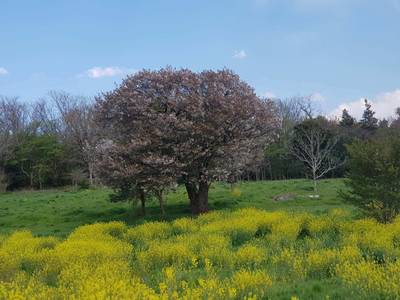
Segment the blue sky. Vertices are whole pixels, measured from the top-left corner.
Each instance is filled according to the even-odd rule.
[[[72,93],[91,96],[111,89],[128,73],[144,68],[156,69],[168,65],[175,67],[186,67],[194,70],[231,68],[256,89],[258,94],[285,97],[296,95],[312,95],[320,109],[327,114],[348,107],[358,116],[362,109],[361,97],[368,97],[375,104],[378,115],[389,115],[400,102],[400,0],[294,0],[158,1],[81,1],[36,1],[0,0],[0,95],[18,96],[25,101],[32,101],[46,94],[50,90],[64,90]]]

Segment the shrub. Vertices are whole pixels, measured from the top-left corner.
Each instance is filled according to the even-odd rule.
[[[340,193],[344,198],[362,209],[368,214],[380,221],[385,223],[393,220],[400,210],[400,136],[395,135],[364,141],[357,141],[348,146],[349,157],[349,169],[346,184],[350,191]]]

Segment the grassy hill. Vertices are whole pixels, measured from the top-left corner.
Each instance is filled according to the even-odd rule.
[[[130,225],[139,224],[147,220],[160,220],[160,213],[156,201],[148,203],[148,214],[145,218],[138,216],[130,203],[112,203],[107,199],[111,190],[103,189],[93,189],[77,191],[67,189],[61,190],[24,191],[0,194],[0,233],[7,233],[19,229],[27,229],[38,235],[50,235],[65,236],[78,226],[101,221],[122,221]],[[306,180],[267,181],[263,182],[243,182],[238,184],[233,192],[228,184],[216,183],[210,188],[210,206],[211,210],[234,209],[248,207],[254,207],[269,210],[304,211],[311,212],[315,214],[324,214],[330,209],[339,207],[343,209],[353,211],[352,207],[343,203],[337,196],[337,191],[343,188],[343,182],[340,178],[320,181],[320,198],[314,200],[308,196],[312,193],[312,183]],[[186,191],[182,186],[167,195],[166,220],[172,220],[178,217],[190,215]],[[291,200],[275,201],[273,197],[290,195]]]

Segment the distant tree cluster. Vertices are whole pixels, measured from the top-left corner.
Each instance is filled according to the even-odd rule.
[[[253,180],[260,177],[264,179],[278,179],[301,178],[305,175],[310,178],[314,178],[313,171],[317,165],[321,165],[321,170],[329,170],[329,172],[324,172],[323,176],[344,177],[348,169],[347,159],[349,155],[346,146],[357,140],[365,140],[388,134],[400,129],[400,109],[397,109],[395,118],[388,120],[377,120],[371,104],[365,99],[365,109],[362,117],[359,121],[351,115],[349,111],[344,109],[340,120],[331,120],[317,113],[310,100],[306,97],[301,98],[297,97],[284,100],[275,100],[278,115],[280,122],[277,138],[267,147],[263,163],[254,170],[249,170],[241,176]],[[326,159],[320,160],[319,154],[323,154]],[[262,176],[257,175],[262,172]],[[314,168],[309,165],[314,165]]]
[[[51,92],[46,99],[42,99],[30,105],[21,102],[16,98],[0,97],[0,191],[10,190],[22,188],[41,188],[59,186],[70,184],[77,185],[85,185],[93,183],[94,161],[95,157],[94,149],[96,142],[97,134],[95,133],[96,127],[93,121],[93,104],[89,99],[73,96],[63,92]]]

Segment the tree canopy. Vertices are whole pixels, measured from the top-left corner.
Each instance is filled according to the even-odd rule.
[[[144,181],[155,180],[151,185],[168,186],[171,178],[178,179],[185,184],[189,196],[191,209],[194,214],[208,211],[208,191],[210,183],[215,180],[228,178],[262,157],[265,146],[271,138],[276,125],[273,102],[259,99],[251,87],[230,70],[194,72],[186,69],[177,70],[170,68],[154,71],[142,71],[125,79],[121,85],[113,91],[105,94],[97,100],[97,114],[99,123],[105,134],[104,139],[113,151],[115,159],[110,156],[103,160],[113,165],[114,170],[130,169],[132,178],[141,173]],[[107,176],[114,176],[111,171]]]
[[[346,183],[349,188],[349,193],[343,193],[344,198],[363,209],[365,211],[379,220],[385,222],[391,221],[400,211],[400,137],[398,132],[377,138],[363,141],[359,140],[348,146],[349,158],[349,166],[348,179]]]

